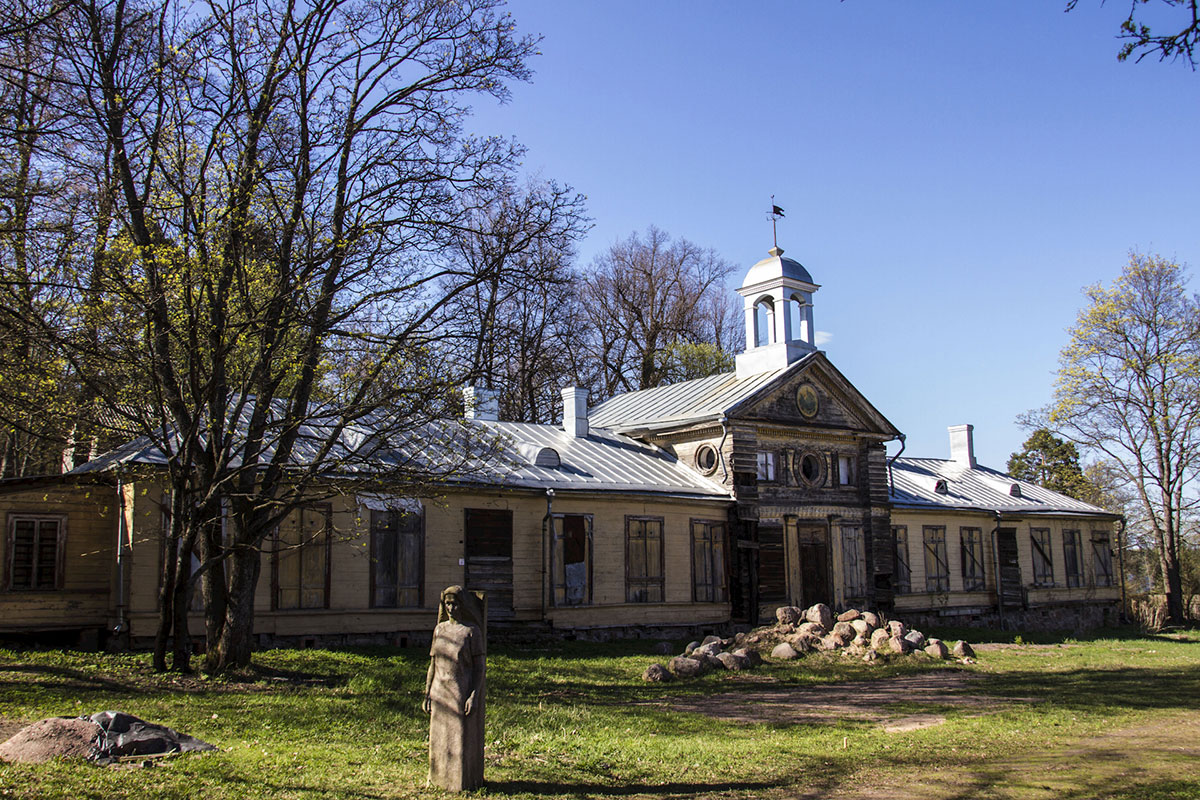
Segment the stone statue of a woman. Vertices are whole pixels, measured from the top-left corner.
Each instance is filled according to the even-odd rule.
[[[450,791],[467,791],[483,784],[486,649],[483,602],[459,586],[450,586],[442,592],[437,625],[433,635],[423,708],[430,716],[429,760],[429,782]]]

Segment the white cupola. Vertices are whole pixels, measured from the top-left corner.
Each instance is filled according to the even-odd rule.
[[[744,299],[747,350],[736,357],[736,371],[739,378],[771,370],[781,369],[816,350],[812,295],[819,287],[800,263],[792,259],[783,257],[783,250],[776,245],[769,252],[769,257],[758,262],[748,272],[738,292]]]

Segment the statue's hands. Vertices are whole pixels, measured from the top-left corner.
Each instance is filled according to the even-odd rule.
[[[423,700],[422,705],[423,712],[427,714],[431,713],[431,701],[430,696],[426,695]]]
[[[464,708],[464,715],[470,715],[474,706],[475,697],[475,693],[476,692],[472,691],[465,701]]]

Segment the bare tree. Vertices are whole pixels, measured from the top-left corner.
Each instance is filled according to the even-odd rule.
[[[652,225],[643,237],[635,233],[597,258],[584,280],[583,297],[590,328],[590,354],[602,365],[595,389],[599,400],[620,392],[650,388],[666,383],[672,371],[671,353],[678,344],[709,344],[727,352],[739,350],[742,327],[731,307],[725,284],[735,267],[714,252],[683,239],[672,240],[670,236]],[[723,368],[718,360],[713,367]]]
[[[1085,291],[1089,301],[1070,330],[1071,342],[1062,350],[1054,401],[1044,417],[1058,434],[1102,457],[1133,496],[1155,543],[1171,622],[1181,624],[1184,616],[1179,558],[1191,513],[1196,507],[1195,482],[1200,472],[1200,301],[1187,290],[1187,275],[1183,266],[1161,257],[1134,255],[1111,289],[1096,284]]]
[[[170,0],[71,0],[36,29],[60,65],[50,76],[69,100],[60,106],[70,146],[46,152],[66,168],[98,164],[114,190],[89,223],[97,254],[91,269],[66,280],[70,320],[29,313],[27,320],[117,425],[140,432],[144,450],[161,454],[167,494],[167,553],[156,664],[165,668],[165,642],[173,634],[176,668],[188,668],[187,610],[197,582],[204,588],[208,670],[247,665],[252,647],[253,603],[264,545],[282,518],[302,504],[356,484],[418,487],[456,467],[429,459],[430,438],[448,435],[430,422],[446,411],[446,375],[436,357],[431,323],[439,308],[482,279],[467,266],[432,259],[468,222],[459,196],[485,197],[505,186],[520,149],[503,139],[466,137],[460,128],[469,95],[507,98],[506,81],[526,79],[535,40],[518,36],[498,0],[383,0],[379,2],[218,0],[196,5]]]

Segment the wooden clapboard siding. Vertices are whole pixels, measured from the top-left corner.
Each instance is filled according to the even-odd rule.
[[[0,583],[0,631],[27,631],[62,628],[107,627],[112,615],[118,512],[118,496],[115,488],[98,484],[83,486],[59,485],[0,494],[0,565],[7,569],[9,562],[9,514],[24,514],[60,518],[65,528],[59,559],[61,566],[61,588],[33,590],[9,590],[5,573]]]

